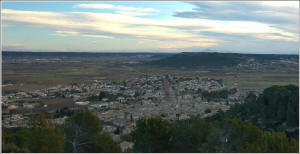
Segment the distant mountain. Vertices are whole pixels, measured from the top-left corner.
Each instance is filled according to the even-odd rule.
[[[237,53],[252,54],[262,53],[265,54],[269,54],[271,53],[266,53],[266,51],[262,51],[258,52],[259,51],[253,52],[254,51],[250,52],[235,51],[233,50],[226,50],[212,49],[206,48],[208,49],[204,49],[199,52],[211,52],[226,53]],[[283,54],[279,54],[282,55],[299,55],[298,51],[287,51]],[[280,53],[279,51],[278,53]]]
[[[200,52],[213,52],[226,53],[232,53],[232,51],[229,51],[225,50],[227,51],[223,50],[209,49],[204,49]]]
[[[291,59],[297,60],[298,59],[298,55],[287,55],[265,54],[247,54],[231,53],[209,52],[185,52],[166,57],[158,60],[154,60],[146,64],[153,65],[161,66],[174,67],[195,67],[199,66],[210,67],[235,66],[242,62],[244,62],[248,60],[253,59],[259,62],[269,61],[270,60]]]

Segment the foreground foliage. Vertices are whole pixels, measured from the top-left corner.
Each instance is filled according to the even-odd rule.
[[[216,120],[220,120],[225,117],[231,118],[235,117],[239,117],[245,122],[249,122],[265,130],[274,130],[285,131],[289,137],[298,138],[299,132],[299,116],[299,86],[290,85],[286,86],[273,86],[264,90],[264,92],[260,95],[258,97],[252,93],[248,95],[243,104],[237,104],[229,109],[226,113],[221,112],[208,119]]]
[[[79,112],[81,113],[76,113],[67,119],[65,125],[61,126],[56,126],[52,124],[50,120],[46,120],[45,115],[40,115],[36,117],[31,117],[28,128],[17,128],[11,129],[3,128],[2,133],[2,152],[23,152],[40,153],[71,152],[121,152],[121,150],[118,143],[113,140],[110,134],[102,132],[102,127],[99,121],[98,117],[89,112]]]
[[[31,118],[29,124],[28,128],[19,128],[11,129],[3,128],[2,133],[2,152],[34,152],[32,153],[39,152],[63,152],[65,142],[65,138],[64,134],[60,128],[56,127],[48,120],[46,120],[45,115],[41,115],[36,117]]]
[[[195,153],[210,152],[284,152],[298,152],[298,143],[296,139],[289,139],[284,132],[268,131],[263,131],[258,127],[251,124],[245,124],[239,119],[235,118],[231,119],[227,118],[220,121],[207,121],[207,120],[194,117],[192,119],[185,121],[179,121],[172,123],[167,122],[159,117],[146,119],[145,118],[138,120],[136,130],[132,133],[134,144],[133,152],[138,152],[191,152]]]
[[[140,119],[137,123],[137,129],[131,134],[135,143],[133,151],[136,152],[272,152],[298,152],[298,136],[299,132],[298,128],[299,122],[299,89],[297,86],[289,85],[287,86],[273,86],[264,90],[258,97],[252,93],[250,93],[243,104],[238,104],[232,107],[229,111],[225,112],[220,111],[214,116],[204,119],[194,117],[189,120],[183,121],[179,121],[170,123],[160,118]],[[158,141],[163,141],[163,144]]]

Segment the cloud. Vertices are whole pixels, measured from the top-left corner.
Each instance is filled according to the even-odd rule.
[[[86,37],[101,38],[111,39],[114,37],[110,36],[100,35],[89,34],[85,34],[80,32],[74,31],[56,31],[56,33],[52,35],[65,36],[71,36],[69,35],[74,36],[74,35]]]
[[[118,13],[122,15],[135,16],[147,16],[154,15],[152,13],[138,12],[132,12],[126,11],[122,12],[123,11],[119,12]]]
[[[180,41],[173,41],[175,42],[163,43],[161,44],[159,48],[164,50],[167,51],[175,51],[182,50],[180,51],[188,50],[193,48],[197,48],[210,47],[217,45],[216,44],[212,42],[210,43],[202,43],[196,42],[184,43]]]
[[[129,35],[141,38],[158,39],[186,39],[186,41],[204,41],[209,42],[213,41],[217,42],[217,40],[197,34],[196,36],[193,32],[201,32],[208,31],[232,34],[249,33],[277,33],[291,37],[297,37],[295,34],[278,29],[271,26],[270,25],[257,22],[243,21],[227,21],[203,19],[177,19],[162,21],[125,15],[121,14],[103,13],[75,12],[63,14],[64,13],[41,12],[12,10],[4,9],[3,11],[3,20],[6,21],[18,22],[38,26],[44,26],[60,30],[63,29],[91,30],[110,34]],[[186,26],[190,32],[179,29],[184,29]]]
[[[257,35],[252,35],[255,37],[260,39],[275,40],[284,40],[289,41],[293,41],[296,40],[289,37],[275,35],[269,34],[255,34]]]
[[[148,12],[157,12],[159,11],[153,8],[146,8],[130,7],[118,5],[108,4],[95,3],[97,4],[78,4],[73,7],[77,8],[81,8],[98,9],[110,9],[122,11],[131,11]]]
[[[248,2],[191,2],[197,7],[190,11],[177,11],[173,17],[163,20],[152,18],[146,18],[157,10],[149,8],[143,8],[127,7],[109,4],[81,4],[74,6],[82,8],[107,9],[115,10],[115,13],[69,12],[57,13],[53,12],[31,11],[26,11],[7,9],[2,9],[2,16],[3,24],[8,25],[14,25],[29,26],[52,29],[56,33],[50,35],[91,37],[108,39],[117,38],[132,38],[152,40],[162,42],[156,47],[165,50],[171,50],[204,47],[212,47],[229,41],[230,36],[235,36],[239,37],[245,35],[256,39],[267,40],[281,40],[293,42],[298,41],[298,35],[295,31],[298,27],[298,18],[292,13],[300,11],[289,5],[285,6],[289,10],[282,11],[278,11],[284,9],[276,5],[259,4]],[[210,33],[217,33],[224,37],[217,37]],[[281,21],[287,21],[286,24],[281,24]]]
[[[3,49],[2,47],[3,51],[14,51],[21,50],[25,47],[24,44],[18,43],[5,43],[7,44],[3,44]]]
[[[138,44],[144,44],[146,42],[144,41],[138,41]]]
[[[270,24],[274,27],[286,30],[294,33],[298,33],[299,17],[299,2],[288,1],[280,2],[265,1],[259,2],[230,2],[222,1],[224,2],[218,1],[213,2],[189,2],[196,7],[192,11],[188,10],[189,11],[179,11],[175,12],[174,16],[177,17],[193,19],[206,19],[228,21],[243,21],[258,22],[263,23]]]
[[[299,1],[259,1],[261,2],[256,2],[262,5],[269,6],[267,7],[272,7],[283,8],[283,7],[295,9],[299,9]]]
[[[13,23],[11,22],[26,24],[32,26],[51,28],[56,30],[58,34],[63,36],[68,35],[78,35],[90,37],[102,37],[109,38],[115,36],[129,36],[137,38],[141,38],[165,41],[174,40],[184,40],[186,42],[201,42],[205,43],[212,42],[217,42],[217,40],[200,35],[196,35],[182,31],[178,31],[178,29],[176,29],[176,25],[181,25],[180,22],[176,23],[172,22],[165,22],[142,18],[119,14],[105,13],[94,13],[82,12],[62,13],[42,12],[34,11],[23,11],[15,10],[3,9],[3,21]],[[90,33],[86,34],[86,31],[90,31]]]
[[[175,16],[189,18],[198,18],[203,17],[201,18],[218,19],[226,20],[247,21],[255,21],[271,23],[277,23],[277,21],[284,21],[293,22],[292,19],[294,20],[297,15],[298,17],[299,7],[298,9],[299,3],[297,2],[274,2],[270,1],[258,2],[242,2],[211,1],[207,2],[189,2],[196,7],[191,11],[179,11],[173,15]],[[288,14],[290,16],[287,20]],[[295,7],[294,4],[298,4]],[[277,13],[275,14],[269,14],[271,13]],[[281,14],[281,16],[277,15]]]
[[[7,46],[16,47],[23,47],[24,45],[20,43],[9,43],[11,44],[7,44]]]

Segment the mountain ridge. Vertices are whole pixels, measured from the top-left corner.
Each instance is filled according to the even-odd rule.
[[[216,67],[229,66],[227,67],[235,66],[241,63],[249,60],[253,60],[259,62],[265,62],[265,61],[294,59],[294,60],[298,59],[299,55],[291,55],[269,54],[252,54],[232,53],[210,52],[184,52],[177,54],[166,57],[158,60],[154,60],[146,64],[159,66],[176,67],[196,67],[200,66],[209,67]]]

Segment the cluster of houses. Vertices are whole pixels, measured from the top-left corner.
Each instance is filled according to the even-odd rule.
[[[283,57],[278,59],[266,60],[268,59],[261,61],[260,59],[260,61],[254,58],[250,58],[243,62],[237,65],[238,68],[241,68],[247,70],[254,70],[256,71],[261,70],[268,69],[270,66],[278,69],[282,69],[282,66],[287,67],[298,67],[298,58],[294,57],[286,58]]]
[[[120,135],[128,134],[134,130],[136,120],[142,117],[151,117],[160,116],[170,121],[187,119],[193,116],[198,116],[205,117],[215,114],[219,109],[227,111],[230,107],[229,101],[223,99],[216,102],[206,102],[201,95],[201,91],[214,91],[224,89],[224,85],[221,80],[205,79],[158,75],[149,76],[145,76],[121,82],[117,82],[104,80],[94,80],[87,83],[77,84],[73,84],[66,86],[59,85],[57,86],[30,92],[20,92],[3,96],[2,100],[4,109],[3,127],[20,127],[26,124],[26,118],[25,114],[20,113],[12,115],[11,111],[22,108],[33,109],[41,106],[31,103],[22,102],[20,106],[20,100],[28,99],[55,98],[62,98],[69,99],[75,105],[91,111],[97,115],[101,121],[105,123],[104,130],[111,133],[116,141],[121,142]],[[67,117],[66,116],[52,119],[53,123],[58,124],[62,124]],[[236,93],[228,97],[232,100],[237,99],[240,95]],[[125,142],[124,146],[132,147],[132,143]],[[204,111],[209,108],[211,111],[209,114]],[[47,108],[47,103],[41,107]],[[115,133],[117,129],[119,133]]]

